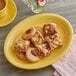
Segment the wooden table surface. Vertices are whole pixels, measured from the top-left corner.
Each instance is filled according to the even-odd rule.
[[[15,19],[12,23],[5,27],[0,28],[0,76],[53,76],[53,71],[54,71],[51,67],[51,66],[38,70],[35,70],[31,71],[23,70],[17,68],[11,65],[6,59],[4,55],[3,50],[4,41],[8,33],[17,23],[26,18],[35,14],[30,10],[31,9],[27,7],[22,1],[23,0],[15,0],[15,2],[17,6],[17,11],[18,9],[17,15]],[[74,33],[76,33],[76,0],[55,0],[52,2],[48,2],[50,3],[46,4],[44,11],[41,13],[54,13],[59,14],[63,16],[68,19],[71,23],[74,30]]]

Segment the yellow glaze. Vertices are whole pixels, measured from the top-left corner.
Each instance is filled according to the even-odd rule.
[[[72,27],[68,20],[61,16],[56,14],[46,13],[42,14],[35,15],[23,20],[16,25],[9,33],[5,41],[4,46],[4,53],[8,61],[15,66],[19,68],[31,70],[35,69],[39,69],[50,65],[60,59],[68,50],[69,46],[70,46],[72,41],[73,31]],[[28,63],[27,61],[23,61],[18,58],[17,57],[13,49],[14,44],[17,38],[22,35],[22,33],[31,27],[36,26],[42,27],[44,24],[50,23],[52,22],[57,24],[57,29],[60,36],[62,40],[63,44],[63,46],[58,48],[54,50],[53,51],[50,56],[46,57],[39,61],[35,63]]]
[[[0,12],[0,27],[6,26],[13,21],[16,16],[17,10],[16,6],[13,0],[5,0],[6,2],[6,6],[5,4],[4,10],[3,8]]]

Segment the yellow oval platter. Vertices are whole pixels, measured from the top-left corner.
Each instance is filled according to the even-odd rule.
[[[69,46],[70,46],[72,41],[73,31],[72,27],[68,20],[63,17],[59,15],[55,14],[43,13],[45,14],[41,14],[35,15],[23,20],[20,22],[11,30],[6,38],[4,45],[4,52],[5,56],[10,63],[19,68],[31,70],[35,69],[39,69],[50,65],[52,64],[61,58],[68,50]],[[43,25],[47,23],[51,23],[52,22],[57,24],[58,34],[59,32],[61,39],[62,37],[63,46],[54,50],[51,54],[51,55],[45,58],[44,58],[38,62],[34,63],[28,63],[27,61],[23,61],[19,59],[18,59],[13,50],[13,46],[16,40],[17,37],[18,39],[19,35],[20,37],[22,33],[31,27],[36,26],[42,27]]]

